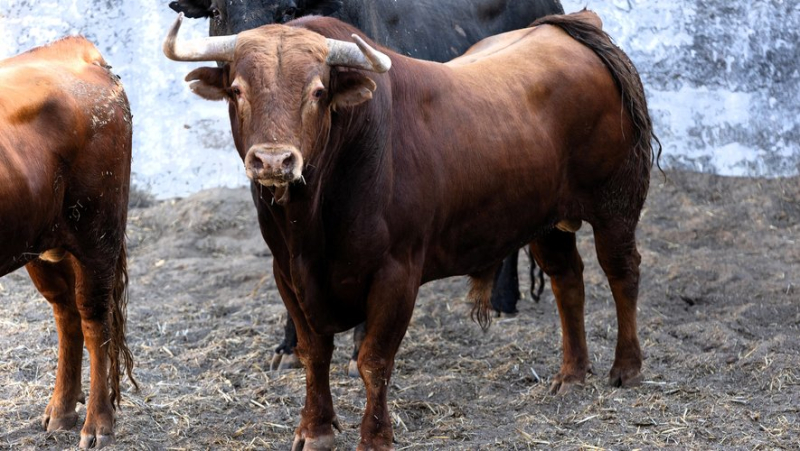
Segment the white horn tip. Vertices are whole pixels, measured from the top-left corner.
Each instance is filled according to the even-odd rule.
[[[372,62],[374,71],[380,73],[387,72],[391,67],[392,63],[390,58],[386,55],[374,49],[368,44],[361,37],[356,34],[352,34],[351,36],[363,54]]]
[[[181,60],[176,53],[175,49],[178,32],[182,24],[184,13],[180,12],[170,29],[164,41],[162,48],[163,52],[167,58],[178,61]]]

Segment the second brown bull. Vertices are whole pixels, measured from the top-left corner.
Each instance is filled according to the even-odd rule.
[[[186,42],[177,41],[180,17],[165,43],[165,54],[176,60],[227,61],[226,66],[198,68],[186,76],[198,96],[228,102],[234,140],[251,181],[262,233],[274,256],[274,273],[281,296],[297,326],[300,356],[307,371],[307,398],[294,439],[295,449],[330,449],[335,443],[332,427],[338,427],[328,382],[334,335],[366,320],[366,336],[358,357],[358,368],[366,387],[367,405],[361,425],[360,449],[392,449],[393,436],[386,398],[396,353],[410,321],[419,285],[428,281],[465,273],[471,277],[476,316],[483,326],[488,325],[492,279],[503,256],[530,241],[536,260],[550,277],[561,317],[564,357],[552,389],[561,392],[583,382],[590,365],[584,331],[582,263],[573,232],[585,221],[593,225],[598,259],[610,282],[619,321],[618,342],[609,382],[625,386],[639,383],[642,359],[636,324],[640,256],[636,250],[635,231],[647,191],[653,158],[651,124],[639,76],[624,53],[613,45],[593,12],[541,19],[531,28],[499,35],[480,42],[463,56],[444,64],[425,62],[374,49],[355,28],[330,18],[310,18],[222,37]]]
[[[77,402],[87,403],[79,446],[101,448],[114,442],[114,406],[121,402],[120,381],[126,372],[132,383],[133,358],[126,341],[127,267],[125,236],[131,160],[132,120],[128,100],[121,83],[94,45],[82,37],[68,37],[0,62],[0,277],[24,266],[38,290],[52,306],[58,337],[58,360],[53,393],[42,416],[42,426],[48,431],[69,430],[78,423]],[[84,344],[89,353],[90,379],[88,398],[83,392],[81,370]]]

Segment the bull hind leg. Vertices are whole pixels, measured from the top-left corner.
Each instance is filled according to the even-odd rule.
[[[75,409],[77,402],[86,402],[81,387],[81,376],[82,354],[84,337],[81,328],[81,319],[75,300],[75,276],[73,270],[73,257],[60,252],[48,252],[43,259],[37,259],[27,264],[26,268],[36,288],[52,306],[58,334],[58,342],[59,348],[55,387],[53,393],[42,418],[42,426],[48,431],[71,429],[76,425],[78,417]]]
[[[126,249],[124,243],[124,222],[124,218],[108,213],[95,222],[86,217],[88,224],[97,224],[97,228],[89,227],[89,230],[106,230],[102,235],[91,233],[77,235],[78,244],[74,253],[73,268],[75,276],[75,299],[81,322],[81,328],[90,363],[90,386],[85,419],[81,433],[80,448],[100,448],[114,443],[114,405],[120,402],[120,380],[124,369],[133,385],[137,385],[131,374],[133,359],[126,343],[125,334],[127,291]]]
[[[613,386],[629,387],[641,383],[642,354],[638,340],[636,315],[639,281],[639,268],[641,257],[637,250],[635,239],[635,225],[628,227],[616,224],[612,227],[598,225],[594,230],[596,249],[599,262],[608,280],[615,303],[618,325],[618,332],[614,363],[609,376],[609,383]]]
[[[105,268],[101,264],[77,262],[75,266],[76,282],[76,302],[81,321],[81,326],[90,362],[90,388],[85,421],[81,433],[80,448],[100,447],[114,443],[113,427],[114,419],[113,401],[109,385],[109,373],[113,370],[109,357],[109,348],[112,338],[112,328],[110,322],[114,275],[114,268]]]
[[[577,249],[575,234],[556,229],[531,243],[531,252],[544,272],[549,276],[559,312],[561,322],[563,357],[561,369],[553,379],[550,392],[562,394],[566,393],[576,386],[583,386],[586,374],[591,371],[585,335],[584,314],[585,295],[584,291],[583,270],[584,266]]]

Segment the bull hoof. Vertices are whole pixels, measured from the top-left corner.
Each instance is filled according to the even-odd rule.
[[[292,447],[292,451],[312,450],[312,451],[325,450],[330,450],[335,449],[335,436],[333,432],[330,428],[325,427],[320,430],[326,430],[331,432],[312,437],[308,437],[308,428],[300,428],[296,431]],[[332,428],[341,433],[342,429],[338,417],[334,416],[330,424]]]
[[[288,354],[276,353],[273,357],[270,366],[270,371],[282,371],[290,369],[303,368],[302,364],[299,360],[295,354]]]
[[[296,434],[292,446],[292,451],[325,451],[335,449],[335,437],[333,434],[316,437],[306,437],[303,435]]]
[[[60,430],[68,430],[74,428],[77,423],[78,418],[78,414],[74,411],[61,414],[55,414],[48,408],[42,418],[42,425],[45,430],[49,432]]]
[[[110,402],[100,406],[96,405],[90,400],[90,404],[88,407],[85,422],[81,432],[80,448],[84,449],[93,448],[97,449],[111,445],[115,442],[113,429],[114,425],[114,415]]]
[[[359,370],[358,368],[357,361],[352,359],[349,361],[348,370],[348,375],[353,378],[359,378],[360,376]]]
[[[113,434],[102,435],[93,435],[81,433],[81,438],[79,446],[82,449],[87,449],[91,448],[98,449],[102,448],[106,446],[112,445],[115,441]]]
[[[635,368],[631,369],[619,368],[612,368],[609,377],[609,386],[627,388],[638,386],[642,383],[643,377],[640,371]]]
[[[570,380],[560,379],[557,377],[551,384],[550,389],[550,393],[554,395],[564,396],[572,392],[576,389],[582,389],[584,386],[584,382],[581,380]]]
[[[551,394],[564,396],[577,388],[584,388],[585,382],[586,374],[593,373],[591,363],[584,369],[580,369],[576,370],[569,366],[566,369],[562,367],[561,371],[555,376],[551,384],[550,389]]]
[[[367,444],[362,441],[357,447],[357,451],[393,451],[396,449],[392,443],[386,444]]]

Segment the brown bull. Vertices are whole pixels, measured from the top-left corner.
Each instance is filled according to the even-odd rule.
[[[196,93],[208,99],[227,99],[234,139],[250,180],[263,235],[273,253],[276,283],[296,326],[307,378],[307,396],[293,444],[296,449],[324,449],[335,445],[332,426],[338,427],[328,382],[334,334],[366,320],[366,336],[358,357],[358,369],[366,386],[367,406],[361,425],[360,449],[391,449],[393,437],[386,396],[396,353],[411,317],[419,285],[428,281],[459,274],[470,274],[479,322],[486,326],[493,275],[502,257],[529,241],[537,261],[551,278],[562,322],[564,359],[552,387],[557,392],[583,382],[590,365],[585,341],[583,267],[573,234],[584,220],[593,225],[598,257],[610,283],[619,322],[618,343],[609,382],[627,387],[640,381],[642,357],[637,336],[636,317],[640,257],[636,249],[635,230],[648,188],[652,162],[651,125],[639,76],[627,58],[600,29],[600,18],[590,12],[545,18],[530,28],[488,38],[459,58],[446,64],[419,61],[388,52],[380,53],[359,39],[357,30],[333,19],[313,18],[247,31],[231,37],[181,43],[177,41],[178,21],[165,42],[165,53],[175,60],[228,60],[224,68],[199,68],[186,76]],[[358,45],[345,42],[352,34]]]
[[[94,46],[82,37],[70,37],[0,62],[0,277],[25,265],[36,287],[52,306],[57,326],[59,347],[55,389],[43,415],[42,424],[48,431],[73,428],[77,421],[76,402],[86,402],[81,385],[82,354],[84,341],[89,352],[91,376],[85,422],[81,434],[80,447],[101,447],[113,442],[114,408],[120,402],[120,379],[123,368],[130,378],[133,361],[125,339],[126,290],[127,286],[125,235],[131,156],[131,116],[127,99],[122,86]]]

